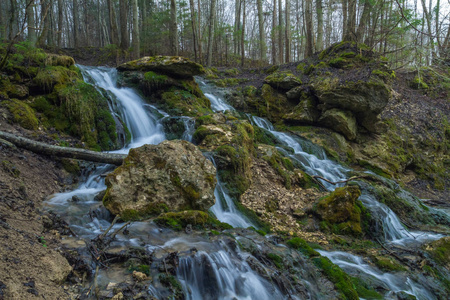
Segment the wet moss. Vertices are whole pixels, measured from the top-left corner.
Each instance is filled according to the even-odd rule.
[[[316,251],[304,240],[298,237],[296,237],[287,241],[287,245],[294,249],[298,250],[308,257],[313,257],[320,256],[320,254]]]
[[[279,269],[283,269],[283,258],[278,255],[274,253],[267,253],[267,258],[272,261],[275,266]]]
[[[172,295],[168,298],[177,300],[180,299],[184,299],[184,296],[181,284],[178,281],[174,276],[167,274],[160,274],[159,276],[159,280],[163,286],[164,286],[171,289]]]
[[[60,160],[65,171],[76,176],[82,175],[81,174],[81,170],[78,161],[70,159],[64,158]]]
[[[159,215],[162,213],[168,212],[169,210],[168,206],[164,203],[160,202],[155,202],[157,203],[151,203],[147,205],[144,209],[138,211],[133,209],[127,209],[122,212],[120,216],[121,219],[126,222],[127,221],[138,221],[150,218],[151,217]],[[108,200],[107,195],[106,193],[104,197],[104,202]]]
[[[394,260],[388,257],[380,256],[374,256],[373,255],[372,260],[378,268],[382,270],[387,272],[398,271],[402,271],[407,270],[403,266]]]
[[[197,117],[206,114],[212,113],[210,101],[205,96],[198,97],[188,91],[175,88],[173,88],[166,92],[163,92],[161,96],[161,100],[164,105],[166,109],[177,115],[181,115]]]
[[[13,122],[17,123],[21,126],[26,129],[33,130],[38,130],[39,123],[34,111],[28,104],[22,101],[16,99],[12,99],[3,102],[2,105],[6,107],[11,113],[13,118]]]

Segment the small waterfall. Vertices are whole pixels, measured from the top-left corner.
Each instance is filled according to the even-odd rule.
[[[403,274],[397,274],[385,273],[365,262],[361,257],[344,252],[339,251],[327,252],[329,251],[317,250],[321,255],[327,257],[335,264],[342,268],[346,272],[353,276],[361,277],[362,279],[366,278],[376,286],[380,286],[389,291],[390,291],[385,297],[385,299],[398,299],[392,293],[404,292],[414,296],[418,299],[425,299],[429,300],[436,299],[433,295],[422,286],[410,278]]]
[[[346,175],[349,171],[349,170],[338,164],[328,159],[322,148],[311,145],[311,143],[300,139],[287,133],[275,131],[273,125],[268,121],[262,118],[254,116],[251,117],[252,122],[257,126],[268,131],[277,138],[280,143],[292,149],[294,153],[289,153],[279,147],[279,150],[291,158],[302,166],[308,174],[320,176],[325,178],[333,182],[341,181],[346,179]],[[322,181],[325,187],[330,190],[334,190],[336,186],[326,182]],[[305,152],[306,148],[309,152]]]
[[[127,153],[130,148],[135,148],[147,144],[157,144],[165,140],[165,137],[162,126],[159,122],[155,114],[150,113],[153,109],[163,115],[168,115],[158,110],[157,108],[145,103],[141,97],[132,88],[121,88],[117,87],[117,69],[79,66],[83,73],[85,80],[109,92],[120,105],[120,114],[125,122],[132,135],[132,142],[125,148],[118,152]]]
[[[217,219],[221,221],[229,224],[234,227],[249,228],[247,227],[255,226],[245,218],[237,209],[233,201],[227,192],[217,173],[216,177],[217,181],[214,193],[216,200],[215,204],[210,208],[211,212],[215,215]],[[217,168],[214,158],[211,154],[207,153],[203,154],[210,159],[213,163],[216,168]]]
[[[221,92],[219,88],[206,84],[200,77],[195,77],[196,82],[198,83],[205,96],[210,100],[211,104],[211,109],[215,112],[222,112],[227,110],[232,111],[236,110],[233,107],[225,102],[223,93]]]
[[[195,131],[195,119],[188,117],[181,117],[181,121],[182,120],[185,127],[185,130],[181,138],[181,139],[185,140],[189,142],[192,142],[193,135]]]

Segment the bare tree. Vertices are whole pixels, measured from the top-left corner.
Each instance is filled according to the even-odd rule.
[[[134,59],[138,59],[140,56],[140,43],[139,28],[139,24],[138,5],[137,0],[132,0],[132,4],[131,2],[133,13],[133,20],[132,37],[133,57]]]
[[[127,27],[128,23],[128,9],[127,0],[120,0],[119,3],[120,9],[119,7],[120,23],[120,32],[121,40],[120,47],[123,51],[129,48],[129,39]]]
[[[264,21],[262,4],[262,0],[257,0],[257,8],[258,18],[259,36],[259,40],[260,60],[264,63],[267,59],[267,55],[266,54],[267,48],[265,39]]]
[[[177,21],[176,4],[175,0],[171,0],[170,4],[170,18],[169,35],[171,55],[178,55],[178,34]]]
[[[215,22],[215,12],[216,0],[211,0],[210,11],[209,25],[208,34],[208,49],[207,66],[211,68],[212,58],[213,38],[212,39],[213,34],[213,30]]]

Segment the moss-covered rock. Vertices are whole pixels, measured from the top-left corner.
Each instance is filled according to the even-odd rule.
[[[338,188],[336,190],[318,202],[315,207],[315,211],[325,223],[322,225],[326,227],[333,226],[337,226],[337,230],[342,233],[358,235],[362,234],[361,217],[361,210],[357,204],[357,199],[361,194],[361,190],[356,186],[348,186],[344,187]]]
[[[303,93],[302,99],[298,105],[294,107],[294,109],[289,113],[283,116],[284,121],[288,124],[292,124],[296,125],[303,124],[314,124],[319,120],[320,113],[316,106],[316,101],[311,97],[305,96],[307,95]]]
[[[319,122],[325,126],[330,128],[337,132],[341,133],[349,140],[353,140],[356,138],[357,130],[357,126],[356,119],[350,111],[346,111],[338,109],[331,109],[324,112],[320,117]]]
[[[178,56],[154,56],[152,57],[143,57],[137,60],[128,62],[119,66],[117,69],[120,71],[137,71],[148,72],[150,71],[179,78],[192,78],[192,76],[204,74],[205,72],[204,68],[200,65],[186,58]]]
[[[106,177],[107,190],[103,200],[105,207],[113,213],[127,219],[141,218],[152,214],[161,212],[161,205],[165,204],[164,208],[173,211],[189,209],[207,210],[215,203],[214,190],[216,182],[214,165],[192,144],[185,141],[175,140],[177,141],[165,141],[158,145],[145,145],[139,148],[132,149],[122,165]]]
[[[36,118],[35,111],[26,103],[22,101],[16,99],[12,99],[6,101],[1,104],[4,106],[6,106],[12,115],[12,121],[18,124],[24,128],[31,130],[37,130],[39,125],[38,119]]]
[[[436,262],[437,262],[449,270],[450,270],[450,237],[447,236],[440,239],[436,241],[430,243],[424,246],[426,251],[430,254],[432,258],[436,260]]]
[[[265,78],[264,81],[271,86],[276,89],[289,90],[293,88],[302,84],[301,80],[298,78],[292,73],[288,71],[284,71],[282,72],[275,72]]]
[[[205,212],[201,211],[191,210],[186,211],[176,212],[170,212],[164,213],[158,216],[154,221],[158,224],[164,226],[169,227],[176,230],[180,230],[184,229],[187,225],[191,225],[195,228],[202,229],[231,229],[232,227],[230,224],[223,223],[212,217]]]

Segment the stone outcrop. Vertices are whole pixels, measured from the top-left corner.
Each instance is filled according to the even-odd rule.
[[[273,88],[286,90],[290,90],[302,84],[301,80],[295,76],[295,75],[290,72],[286,71],[288,72],[276,72],[268,76],[264,79],[265,83],[266,83],[273,87]]]
[[[178,56],[155,56],[151,57],[143,57],[137,60],[131,61],[121,65],[117,69],[120,71],[137,71],[148,72],[150,71],[162,74],[176,77],[181,78],[192,78],[193,76],[198,75],[205,73],[204,69],[201,65],[194,62],[186,58]]]
[[[124,164],[106,177],[107,190],[103,201],[105,206],[111,213],[121,215],[123,219],[138,219],[168,211],[178,211],[188,209],[207,210],[215,203],[214,191],[216,180],[216,171],[212,163],[190,142],[175,140],[177,141],[165,141],[158,145],[145,145],[139,148],[131,149],[128,157],[124,160]]]
[[[346,111],[334,108],[326,111],[323,113],[319,120],[319,122],[325,126],[330,128],[337,132],[341,133],[349,140],[353,140],[356,138],[357,130],[357,126],[356,119],[350,111]]]

